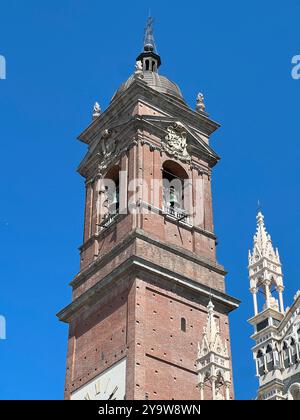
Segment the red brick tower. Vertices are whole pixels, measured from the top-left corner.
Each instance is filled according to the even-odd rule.
[[[189,108],[176,85],[158,73],[161,61],[155,50],[151,25],[149,20],[143,51],[138,57],[135,72],[118,90],[106,111],[101,113],[99,106],[95,104],[93,121],[78,138],[88,146],[88,151],[79,168],[79,173],[86,179],[86,195],[84,233],[84,241],[80,249],[81,262],[80,271],[71,283],[73,291],[72,303],[58,314],[60,320],[69,324],[69,336],[65,395],[65,399],[189,399],[212,398],[210,381],[205,382],[204,389],[200,393],[197,372],[198,344],[207,321],[207,305],[211,298],[215,307],[215,318],[223,341],[227,343],[230,356],[228,313],[238,306],[238,301],[226,294],[224,278],[226,271],[216,260],[216,237],[214,233],[211,190],[211,171],[219,158],[209,145],[209,137],[219,126],[207,116],[201,93],[198,97],[196,111]],[[233,398],[232,386],[229,397]]]

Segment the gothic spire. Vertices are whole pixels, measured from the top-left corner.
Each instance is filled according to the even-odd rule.
[[[249,252],[249,265],[254,263],[260,258],[265,257],[275,261],[280,264],[280,261],[278,249],[274,250],[271,238],[266,229],[264,221],[264,217],[261,211],[259,211],[256,218],[257,224],[256,232],[254,236],[254,246],[252,256]]]
[[[225,341],[222,340],[215,316],[214,307],[211,299],[207,307],[208,314],[207,319],[207,323],[203,330],[202,339],[198,346],[197,373],[198,371],[198,383],[201,394],[200,399],[204,400],[204,388],[207,382],[210,384],[209,387],[212,391],[212,396],[214,400],[219,399],[223,399],[230,400],[230,395],[231,377],[229,355],[228,349]]]
[[[255,316],[259,313],[257,295],[259,290],[262,289],[263,294],[265,297],[265,304],[262,309],[271,308],[280,312],[284,312],[283,296],[282,295],[284,288],[282,274],[282,269],[278,249],[274,249],[271,238],[266,229],[262,212],[258,210],[257,218],[257,225],[256,232],[254,236],[254,244],[252,254],[249,250],[249,266],[250,290],[253,295],[254,307]],[[279,301],[274,297],[272,295],[272,289],[273,285],[278,293]]]
[[[214,305],[210,299],[207,309],[208,312],[207,323],[203,330],[202,341],[199,345],[199,357],[203,356],[209,352],[214,352],[224,356],[228,356],[228,350],[226,345],[227,344],[223,345],[220,335],[219,327],[217,325],[216,320],[214,314]]]

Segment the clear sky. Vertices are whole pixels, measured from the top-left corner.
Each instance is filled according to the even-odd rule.
[[[96,100],[106,109],[115,90],[133,71],[136,57],[142,46],[143,31],[149,8],[156,19],[155,30],[156,43],[163,62],[161,73],[178,83],[188,104],[194,107],[197,92],[204,91],[208,111],[213,119],[221,123],[223,127],[212,137],[212,146],[223,159],[215,169],[213,181],[215,226],[219,238],[218,259],[229,272],[227,280],[228,292],[242,300],[241,308],[231,315],[231,328],[236,396],[240,399],[253,399],[257,386],[249,336],[252,331],[246,320],[253,314],[247,269],[247,255],[255,229],[256,201],[261,201],[268,229],[280,251],[285,275],[285,301],[290,304],[299,285],[299,157],[299,104],[300,80],[292,80],[291,73],[293,55],[300,54],[299,29],[300,1],[258,1],[191,0],[166,2],[159,0],[102,2],[94,0],[53,0],[49,2],[34,0],[1,0],[0,19],[0,54],[6,57],[8,79],[0,81],[1,201],[0,222],[0,313],[7,318],[7,341],[0,341],[0,399],[63,399],[67,334],[67,327],[56,319],[55,314],[71,300],[71,290],[68,284],[79,268],[78,247],[82,242],[84,183],[75,170],[86,148],[74,139],[90,123],[92,107]]]

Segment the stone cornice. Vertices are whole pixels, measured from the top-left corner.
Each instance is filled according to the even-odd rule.
[[[260,386],[259,388],[259,392],[266,392],[271,386],[275,386],[275,385],[281,388],[283,388],[283,381],[277,378],[276,378],[265,384]]]
[[[181,275],[176,274],[167,269],[163,268],[140,257],[132,256],[110,273],[81,295],[65,308],[56,315],[62,322],[70,322],[76,317],[80,315],[82,309],[92,305],[96,301],[100,295],[102,296],[113,281],[115,286],[118,281],[124,278],[125,274],[131,274],[135,270],[139,273],[143,271],[153,274],[158,278],[159,277],[175,285],[188,289],[192,292],[206,297],[206,299],[212,298],[217,303],[226,308],[226,312],[228,313],[239,307],[240,301],[220,291],[211,288]]]
[[[277,311],[271,308],[268,308],[263,311],[259,313],[253,317],[248,320],[249,323],[253,325],[257,324],[257,323],[261,322],[267,318],[270,317],[277,319],[280,321],[283,319],[284,315]]]
[[[149,127],[152,134],[156,134],[159,140],[166,133],[165,128],[155,124],[145,116],[136,115],[116,126],[111,124],[107,126],[108,130],[113,132],[112,139],[117,139],[118,148],[115,155],[108,164],[110,166],[119,160],[121,156],[133,147],[137,141],[141,141],[143,145],[147,143],[152,150],[157,150],[161,153],[166,153],[162,148],[161,141],[156,141],[149,137],[141,135],[138,130],[145,130]],[[82,176],[94,177],[98,166],[104,158],[97,150],[100,140],[102,131],[98,130],[95,134],[88,151],[77,169]],[[195,161],[194,157],[196,156],[206,162],[209,168],[213,167],[218,162],[219,157],[209,145],[203,144],[188,130],[191,137],[200,144],[190,144],[192,159],[189,164],[199,171],[203,170],[202,165]],[[176,120],[170,117],[165,120],[163,118],[159,121],[165,125]]]
[[[85,279],[93,274],[102,267],[115,256],[125,249],[137,239],[141,239],[160,248],[176,254],[213,271],[224,276],[228,273],[224,269],[224,267],[213,261],[199,256],[192,252],[180,247],[160,241],[159,239],[155,238],[139,228],[136,228],[122,241],[118,244],[110,251],[101,257],[92,262],[87,268],[77,274],[70,284],[73,288],[82,283]],[[95,240],[100,235],[94,235],[94,237],[89,239],[89,241]]]
[[[78,137],[78,139],[88,144],[90,143],[90,137],[95,130],[100,131],[104,129],[108,123],[118,119],[118,115],[125,112],[126,109],[136,104],[138,100],[143,99],[147,100],[147,95],[151,94],[151,103],[159,103],[159,107],[170,113],[175,118],[184,119],[183,122],[195,127],[207,135],[211,134],[221,126],[204,115],[192,110],[183,103],[173,98],[169,98],[167,95],[160,93],[136,79],[129,88],[118,97],[115,101],[111,102],[107,110],[91,123]]]

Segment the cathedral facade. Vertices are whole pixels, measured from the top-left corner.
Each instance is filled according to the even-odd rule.
[[[239,306],[239,301],[227,294],[225,286],[226,271],[216,258],[217,237],[214,232],[211,185],[212,170],[220,159],[210,144],[210,136],[220,127],[206,112],[203,95],[198,94],[195,109],[191,109],[186,103],[178,86],[159,73],[161,59],[155,48],[151,19],[149,19],[142,52],[137,57],[134,73],[118,89],[106,110],[102,112],[99,103],[95,104],[92,122],[79,137],[89,150],[77,170],[85,180],[86,192],[83,243],[80,248],[80,271],[72,281],[72,302],[58,314],[60,320],[69,324],[69,331],[65,395],[66,399],[127,400],[171,400],[234,399],[228,314]]]
[[[296,293],[292,305],[285,308],[283,298],[284,286],[281,262],[278,250],[273,247],[271,236],[267,233],[264,222],[264,217],[260,211],[257,216],[257,229],[255,234],[253,251],[249,253],[249,266],[250,290],[253,296],[254,316],[248,321],[254,326],[254,333],[252,337],[255,342],[253,353],[259,385],[257,400],[300,400],[300,290]]]

